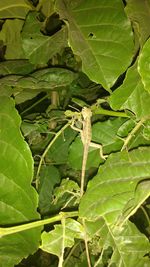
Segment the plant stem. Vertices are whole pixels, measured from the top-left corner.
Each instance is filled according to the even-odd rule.
[[[131,140],[132,138],[135,134],[140,128],[143,124],[146,119],[147,118],[142,118],[136,125],[132,130],[127,137],[124,142],[124,145],[122,147],[121,151],[123,151],[126,147],[127,149],[127,146]]]
[[[55,216],[50,218],[33,222],[27,223],[24,224],[11,227],[1,227],[0,230],[0,237],[1,237],[12,234],[20,232],[26,230],[30,229],[52,223],[59,221],[61,221],[64,217],[65,215],[65,218],[76,217],[78,216],[78,212],[76,211],[72,211],[74,212],[70,212],[62,213],[62,212]]]
[[[59,262],[58,267],[63,267],[64,256],[65,246],[65,214],[62,218],[61,222],[62,224],[63,233],[62,238],[62,243],[61,254],[59,258]]]
[[[148,223],[150,229],[150,220],[148,215],[144,207],[141,205],[140,207],[145,216],[146,219]]]
[[[64,125],[55,135],[54,137],[50,142],[43,153],[40,160],[37,171],[36,176],[36,189],[38,189],[39,180],[39,176],[42,164],[43,161],[46,155],[50,148],[54,143],[56,140],[69,125],[70,127],[70,121]]]
[[[27,112],[33,108],[41,102],[49,96],[46,95],[40,99],[36,102],[21,112],[20,113],[21,116],[25,114]]]
[[[64,259],[63,267],[67,266],[69,260],[72,254],[73,254],[77,247],[80,243],[81,242],[79,242],[75,244],[71,249],[65,260]]]
[[[91,267],[91,262],[89,250],[88,245],[88,240],[86,230],[85,220],[83,218],[82,221],[84,228],[84,239],[85,247],[86,255],[87,259],[88,267]]]

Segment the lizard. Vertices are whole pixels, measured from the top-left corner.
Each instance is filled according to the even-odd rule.
[[[82,130],[80,131],[81,135],[81,140],[83,144],[84,149],[83,150],[82,166],[81,175],[81,182],[80,193],[80,197],[82,197],[84,193],[85,174],[86,170],[86,165],[89,151],[89,147],[92,146],[100,149],[100,156],[104,159],[106,159],[106,156],[104,156],[102,150],[102,146],[91,142],[92,138],[92,129],[91,122],[92,112],[90,108],[84,107],[83,108],[81,112],[82,118]],[[87,262],[89,267],[91,267],[91,263],[88,245],[88,239],[87,235],[86,230],[85,231],[84,236],[85,246],[87,258]],[[86,229],[86,228],[85,219],[82,219],[82,224],[83,222],[84,229]]]
[[[108,156],[104,156],[102,150],[102,145],[91,142],[92,138],[92,130],[91,121],[92,113],[91,109],[87,107],[83,107],[81,113],[81,117],[78,117],[76,113],[75,119],[74,118],[72,120],[71,127],[75,130],[79,132],[80,132],[81,138],[81,140],[83,144],[83,156],[82,161],[81,180],[80,193],[80,197],[82,197],[84,193],[85,174],[86,169],[86,165],[89,151],[89,147],[92,146],[100,149],[100,155],[104,160]],[[88,240],[86,230],[85,230],[84,234],[85,247],[87,258],[88,267],[91,267],[91,263],[89,251],[88,246]],[[74,122],[76,119],[76,115],[79,122],[81,119],[82,125],[82,129],[77,128],[74,124]],[[84,229],[86,229],[85,220],[83,217],[82,221],[84,228]]]
[[[80,132],[81,138],[81,140],[83,144],[83,155],[82,162],[81,177],[80,196],[82,197],[84,193],[84,185],[85,177],[86,165],[90,146],[92,147],[99,148],[100,150],[100,155],[104,160],[108,157],[103,155],[102,146],[102,145],[91,142],[92,138],[92,130],[91,121],[92,113],[91,109],[87,107],[83,107],[81,112],[82,120],[81,118],[82,125],[82,129],[80,129],[74,126],[74,121],[72,121],[71,127],[75,130],[79,132]]]
[[[82,198],[82,196],[84,192],[84,184],[85,176],[86,166],[88,155],[88,153],[91,141],[92,135],[91,121],[92,113],[90,109],[86,107],[84,107],[81,112],[83,119],[82,124],[83,122],[81,133],[81,140],[83,144],[84,149],[83,152],[82,165],[81,176],[81,180],[80,195]]]

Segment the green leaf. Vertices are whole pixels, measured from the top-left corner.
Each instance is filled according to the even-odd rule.
[[[78,136],[73,143],[72,143],[70,147],[69,156],[68,161],[69,159],[69,164],[70,164],[72,168],[80,170],[82,169],[82,165],[83,151],[83,145],[81,140]],[[100,163],[101,160],[100,157],[99,149],[98,148],[90,147],[89,150],[88,157],[86,165],[86,169],[89,169],[91,167],[98,167]]]
[[[35,79],[31,81],[31,77],[25,78],[21,76],[19,75],[6,75],[6,76],[0,79],[0,85],[1,89],[0,91],[0,95],[10,96],[13,94],[16,104],[18,104],[34,97],[41,91],[32,90],[32,89],[36,89],[36,83],[37,81]],[[23,90],[24,88],[24,79],[25,79],[25,83],[27,79],[27,84],[25,84],[27,86],[28,83],[28,88],[30,88],[30,90]],[[21,83],[21,87],[20,85],[19,83]]]
[[[9,18],[16,18],[25,19],[26,15],[30,9],[31,10],[32,10],[32,6],[25,0],[13,1],[15,0],[6,0],[4,1],[0,1],[0,19]]]
[[[65,202],[64,206],[61,208],[63,209],[69,206],[75,206],[79,203],[80,199],[80,189],[77,183],[71,180],[68,179],[70,178],[65,178],[67,179],[62,179],[61,183],[58,188],[57,186],[54,191],[53,198],[54,198],[53,201],[54,204],[57,204],[57,202],[62,201],[62,203]]]
[[[13,92],[13,94],[15,98],[16,103],[18,104],[34,97],[39,93],[43,91],[49,91],[54,89],[57,90],[63,89],[64,87],[69,86],[72,82],[74,80],[77,78],[77,74],[74,72],[70,70],[63,68],[45,68],[40,70],[39,70],[27,76],[13,75],[9,75],[0,79],[0,83],[1,89],[0,94],[2,95],[6,95],[11,96]]]
[[[38,129],[38,124],[33,123],[26,121],[22,121],[21,126],[21,130],[25,138],[26,137],[30,138],[30,135],[34,133],[33,132],[37,131]]]
[[[3,95],[7,96],[11,96],[13,92],[12,85],[15,84],[19,77],[20,77],[22,76],[14,75],[9,75],[0,79],[0,96],[4,96]]]
[[[138,132],[138,134],[134,136],[134,138],[129,146],[128,145],[129,149],[131,149],[136,148],[140,146],[144,146],[148,145],[146,146],[150,145],[150,140],[147,140],[143,134],[141,130],[139,134]]]
[[[145,90],[147,90],[150,95],[150,83],[149,79],[150,75],[149,76],[150,66],[150,39],[148,39],[144,46],[143,47],[143,48],[140,54],[138,64],[138,70],[141,76],[142,81],[144,85]]]
[[[39,247],[43,250],[47,252],[58,256],[59,257],[61,256],[62,250],[62,244],[64,241],[64,247],[72,247],[74,244],[74,239],[76,238],[83,239],[84,237],[84,233],[82,225],[78,222],[72,219],[66,219],[65,222],[65,228],[64,230],[62,225],[55,225],[55,229],[48,233],[44,232],[42,234],[42,245]]]
[[[24,21],[23,20],[15,19],[13,20],[6,20],[4,24],[0,33],[0,39],[3,40],[4,45],[6,45],[6,49],[5,56],[6,59],[21,59],[25,57],[24,54],[22,47],[20,35],[20,30],[21,32]]]
[[[31,90],[19,90],[17,87],[16,90],[17,92],[14,93],[15,102],[16,104],[20,104],[35,97],[39,94],[39,91],[33,90],[35,91]]]
[[[103,145],[103,150],[104,154],[108,154],[112,152],[114,152],[120,150],[123,144],[123,141],[119,138],[118,134],[118,130],[121,126],[126,120],[125,118],[117,118],[113,119],[109,119],[106,121],[102,122],[98,122],[92,125],[92,141]]]
[[[119,266],[124,267],[133,266],[148,267],[150,262],[148,257],[144,256],[149,253],[150,246],[149,241],[142,233],[141,234],[134,224],[130,222],[126,222],[122,228],[117,227],[112,229],[101,217],[95,221],[86,221],[86,227],[88,235],[91,239],[90,240],[90,244],[94,242],[95,249],[94,251],[97,255],[101,254],[97,262],[98,266]],[[132,251],[132,257],[130,256]]]
[[[88,222],[90,221],[86,221],[86,226],[88,234],[91,238],[90,243],[94,241],[95,249],[97,253],[101,252],[97,263],[100,264],[96,266],[100,266],[114,266],[118,266],[125,267],[132,266],[149,267],[149,258],[144,255],[148,253],[150,248],[149,241],[143,234],[139,232],[139,231],[134,224],[130,222],[126,222],[122,228],[117,228],[113,229],[108,225],[105,222],[102,218],[97,219],[99,220]],[[132,258],[131,255],[131,250],[132,252]]]
[[[81,201],[80,208],[80,216],[88,219],[89,220],[95,220],[100,217],[103,217],[108,224],[112,224],[116,223],[119,217],[122,213],[126,205],[130,200],[134,198],[134,193],[137,185],[140,181],[145,180],[149,178],[150,168],[150,148],[142,148],[140,149],[136,149],[130,152],[125,151],[110,155],[105,164],[99,168],[97,175],[89,182],[87,190]]]
[[[77,133],[72,130],[71,128],[67,128],[62,135],[59,136],[53,145],[49,150],[46,157],[49,160],[58,164],[63,164],[67,162],[68,158],[69,149],[70,145],[74,139]]]
[[[139,41],[141,46],[143,46],[143,45],[150,35],[150,30],[149,26],[150,20],[150,4],[149,0],[142,1],[140,0],[128,0],[127,5],[125,9],[129,17],[133,24],[135,30],[138,36]]]
[[[133,119],[128,119],[130,120],[126,120],[119,128],[117,133],[120,137],[124,137],[128,135],[134,127],[135,127],[136,123]]]
[[[13,74],[22,75],[26,75],[33,71],[34,69],[34,65],[33,65],[27,60],[6,60],[8,61],[1,62],[0,65],[0,75],[4,76],[7,75]]]
[[[122,216],[120,217],[118,223],[117,221],[117,225],[123,224],[127,219],[132,216],[150,195],[150,180],[140,181],[135,190],[135,192],[134,199],[129,200],[129,201],[126,205],[123,212]]]
[[[150,262],[148,258],[144,256],[149,252],[150,245],[149,247],[149,241],[143,234],[139,232],[135,225],[130,222],[127,222],[122,229],[117,229],[116,231],[112,231],[112,230],[109,226],[103,225],[100,232],[101,240],[101,244],[103,241],[103,248],[99,263],[103,263],[103,257],[101,256],[105,255],[105,249],[109,247],[111,247],[113,251],[112,252],[111,258],[109,262],[109,266],[117,266],[124,267],[133,266],[144,267],[142,266],[148,267]],[[132,257],[131,255],[132,252]]]
[[[143,130],[143,135],[146,140],[150,141],[150,121],[147,121],[145,124],[145,126]]]
[[[54,88],[56,89],[60,87],[61,88],[70,85],[74,79],[75,80],[78,76],[77,73],[74,72],[66,68],[64,68],[58,67],[60,68],[54,67],[50,67],[52,68],[45,68],[41,70],[35,71],[32,75],[33,78],[37,79],[37,86],[40,90],[40,86],[45,89],[49,89],[47,88],[54,89]]]
[[[37,211],[37,203],[38,205],[37,193],[31,185],[31,181],[33,176],[33,161],[31,153],[27,144],[24,140],[19,129],[20,127],[21,121],[15,108],[14,102],[12,99],[5,97],[0,97],[0,143],[1,147],[0,162],[0,176],[1,180],[0,197],[1,202],[0,203],[0,221],[2,226],[9,226],[35,220],[39,218]],[[1,250],[0,261],[2,267],[12,267],[24,258],[36,251],[39,245],[40,229],[36,229],[28,230],[20,233],[2,237],[0,239],[0,252]]]
[[[52,0],[39,0],[39,2],[36,8],[38,9],[36,10],[40,10],[45,16],[45,17],[49,17],[50,15],[54,13],[54,1]]]
[[[149,246],[149,241],[143,234],[139,232],[135,225],[130,222],[127,222],[124,226],[122,230],[120,231],[117,230],[115,234],[112,232],[113,241],[114,245],[113,246],[114,250],[113,255],[111,258],[110,265],[115,262],[118,265],[122,267],[135,266],[141,267],[145,266],[148,267],[150,262],[149,258],[145,256],[145,255],[149,253],[150,245]],[[131,250],[132,252],[132,257],[131,254]]]
[[[41,29],[43,25],[37,18],[37,12],[33,12],[28,15],[22,31],[22,43],[23,47],[26,57],[31,63],[36,64],[44,64],[48,62],[57,52],[58,54],[63,47],[68,45],[66,44],[67,34],[66,27],[62,27],[62,29],[51,36],[47,36],[43,34],[42,35]]]
[[[39,193],[39,207],[41,214],[45,214],[49,212],[52,199],[52,193],[54,189],[54,185],[55,187],[60,181],[60,175],[56,167],[52,166],[43,166],[40,173]]]
[[[56,9],[59,14],[61,19],[66,20],[69,32],[69,43],[75,54],[79,55],[82,61],[82,68],[92,81],[102,84],[105,89],[109,90],[111,86],[115,83],[119,75],[123,73],[130,64],[132,57],[133,44],[132,33],[130,23],[124,12],[123,5],[120,0],[110,1],[112,0],[105,0],[101,1],[93,0],[94,1],[89,0],[75,1],[75,2],[63,0],[56,0]]]
[[[115,110],[120,110],[127,109],[131,111],[136,115],[137,119],[141,119],[142,118],[150,115],[149,107],[150,99],[150,94],[145,90],[139,74],[138,73],[136,65],[133,65],[127,72],[126,78],[125,79],[122,85],[113,92],[109,99],[110,106]]]
[[[63,68],[43,68],[45,69],[38,70],[34,72],[29,76],[18,77],[18,81],[17,79],[13,87],[16,87],[16,91],[20,91],[24,89],[28,90],[31,91],[36,91],[40,92],[46,90],[61,89],[71,84],[71,82],[77,78],[77,74],[70,70]],[[10,76],[7,77],[8,81]]]
[[[126,148],[129,150],[133,149],[134,148],[138,148],[139,146],[150,145],[150,140],[147,135],[148,133],[145,135],[145,130],[148,130],[148,123],[149,121],[147,120],[144,122],[139,121],[138,124],[135,120],[131,119],[129,120],[127,120],[119,129],[117,133],[117,134],[124,142],[124,146],[122,146],[122,149]]]

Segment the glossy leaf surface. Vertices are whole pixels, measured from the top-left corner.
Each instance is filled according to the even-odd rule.
[[[106,221],[108,225],[116,223],[118,219],[122,214],[125,207],[128,202],[134,199],[135,190],[137,185],[141,180],[145,180],[149,178],[150,166],[149,167],[150,157],[150,148],[141,148],[141,149],[130,151],[132,152],[120,152],[110,156],[105,164],[99,168],[98,174],[89,182],[87,190],[81,201],[80,210],[80,216],[88,219],[89,220],[95,220],[100,217],[103,217]]]
[[[149,249],[149,242],[147,238],[141,233],[138,230],[135,225],[130,222],[127,222],[120,230],[119,228],[115,231],[114,231],[108,226],[103,222],[103,224],[101,224],[100,235],[101,236],[100,243],[103,247],[104,248],[101,255],[99,259],[99,263],[103,264],[103,259],[106,255],[105,254],[106,249],[110,248],[112,249],[112,253],[110,261],[108,266],[118,265],[122,267],[134,266],[134,264],[135,264],[140,267],[144,267],[142,266],[148,267],[150,262],[148,258],[149,257],[144,256],[148,253]]]
[[[0,63],[0,74],[3,76],[13,74],[22,75],[26,75],[33,71],[34,69],[34,65],[31,64],[27,61],[29,60],[6,60],[8,61],[4,61]]]
[[[40,176],[39,193],[39,207],[41,214],[45,214],[49,212],[51,204],[52,198],[52,193],[54,189],[54,185],[55,187],[60,181],[60,175],[57,169],[53,166],[44,166],[41,171]]]
[[[36,210],[38,202],[37,194],[31,184],[33,173],[33,161],[30,150],[23,138],[19,129],[21,121],[19,116],[14,106],[14,101],[6,97],[0,97],[0,144],[1,148],[0,161],[0,177],[1,181],[0,196],[0,219],[1,225],[6,226],[22,223],[38,219],[39,216]],[[25,257],[34,252],[38,248],[40,235],[40,229],[33,229],[8,236],[0,237],[0,261],[3,267],[12,267]]]
[[[31,12],[28,16],[26,20],[26,22],[23,28],[22,35],[22,43],[23,47],[26,57],[31,63],[36,64],[46,64],[48,61],[50,59],[64,47],[66,43],[67,33],[66,28],[64,27],[59,31],[54,34],[55,35],[49,36],[43,35],[41,31],[42,31],[42,24],[37,18],[37,13]],[[44,53],[42,52],[45,51]]]
[[[6,0],[4,1],[0,1],[0,19],[7,18],[17,18],[24,19],[29,10],[33,9],[32,8],[32,6],[24,0],[15,1],[13,0]]]
[[[133,24],[135,31],[138,36],[139,41],[141,46],[142,46],[150,35],[149,22],[150,24],[150,1],[148,0],[140,1],[142,0],[128,0],[128,1],[127,5],[125,9],[127,13]]]
[[[132,56],[133,42],[131,29],[129,21],[124,13],[123,6],[120,0],[111,1],[111,0],[96,1],[86,0],[78,1],[68,4],[68,1],[64,0],[58,0],[56,3],[56,9],[62,19],[68,22],[67,23],[69,32],[69,43],[75,54],[79,55],[82,61],[82,69],[94,82],[102,84],[103,87],[108,90],[113,85],[117,78],[126,68],[130,63]],[[124,44],[128,43],[128,45]]]
[[[55,229],[48,233],[44,232],[42,234],[42,245],[39,247],[43,250],[50,253],[58,256],[59,257],[61,256],[62,250],[62,244],[64,241],[64,248],[68,247],[72,247],[74,243],[74,239],[77,238],[83,238],[83,228],[81,224],[76,221],[72,219],[66,219],[64,223],[64,226],[61,225],[57,225],[56,224]]]
[[[136,64],[127,71],[127,74],[123,84],[114,91],[110,97],[110,104],[112,108],[116,110],[120,110],[127,109],[131,111],[136,115],[137,119],[141,119],[142,118],[150,115],[149,107],[150,99],[150,95],[145,89],[141,80],[141,78],[137,70]]]
[[[141,76],[142,81],[144,85],[144,87],[148,92],[150,95],[150,73],[149,75],[150,71],[150,39],[148,39],[143,48],[139,58],[138,66],[138,70]]]
[[[8,59],[12,59],[16,58],[17,59],[21,59],[25,57],[24,54],[24,52],[22,46],[20,35],[24,21],[19,19],[13,19],[15,20],[8,19],[10,20],[6,20],[0,33],[0,39],[3,40],[5,46],[7,47],[5,56],[7,60]]]

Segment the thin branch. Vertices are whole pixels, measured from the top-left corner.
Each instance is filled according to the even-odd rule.
[[[65,213],[64,216],[62,212],[62,219],[61,220],[63,232],[62,239],[62,243],[61,256],[59,258],[59,262],[58,267],[63,267],[64,256],[65,246]]]
[[[136,125],[132,130],[127,137],[124,142],[124,145],[122,147],[121,151],[123,151],[126,147],[127,149],[127,146],[135,134],[140,128],[143,124],[147,118],[142,118]]]
[[[70,121],[67,123],[56,133],[54,137],[50,142],[43,153],[40,160],[37,171],[36,176],[36,189],[38,189],[39,181],[39,176],[42,164],[46,155],[51,147],[55,142],[56,140],[69,125],[70,127]]]
[[[92,267],[91,262],[89,250],[88,245],[88,240],[86,230],[85,220],[83,218],[82,221],[84,228],[84,239],[85,245],[86,255],[87,259],[88,267]]]

